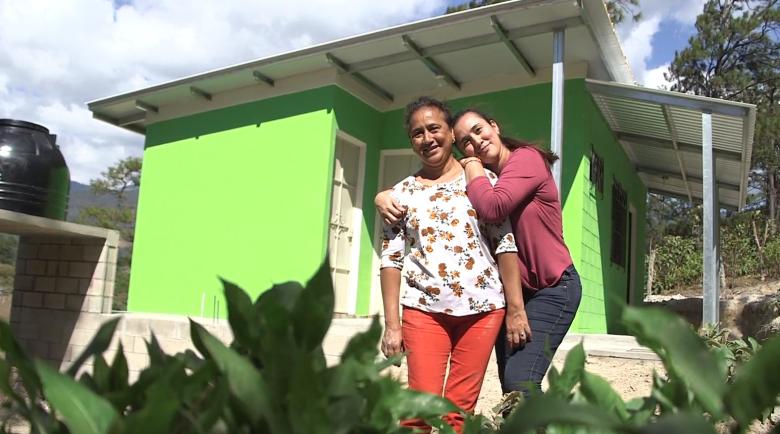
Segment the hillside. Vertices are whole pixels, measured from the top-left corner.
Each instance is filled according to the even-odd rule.
[[[109,207],[115,205],[115,200],[112,196],[107,194],[97,195],[92,192],[90,186],[75,181],[71,181],[69,206],[67,220],[72,221],[76,220],[81,210],[90,206],[104,206]],[[132,189],[127,191],[126,195],[128,204],[137,204],[138,196],[138,189]]]

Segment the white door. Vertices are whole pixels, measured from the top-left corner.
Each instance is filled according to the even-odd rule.
[[[358,256],[353,252],[355,234],[359,230],[360,210],[356,209],[359,204],[358,198],[360,193],[359,182],[360,174],[361,148],[342,138],[338,137],[336,142],[333,185],[330,225],[329,230],[329,251],[330,267],[335,293],[335,313],[354,313],[353,286],[356,271],[352,260]]]
[[[406,177],[419,171],[421,167],[420,158],[410,150],[387,151],[380,156],[380,168],[379,191],[385,190],[391,187]],[[382,220],[376,212],[375,229],[375,252],[374,267],[375,271],[372,286],[370,306],[369,305],[370,314],[382,313],[383,309],[379,273],[381,249],[382,233]]]

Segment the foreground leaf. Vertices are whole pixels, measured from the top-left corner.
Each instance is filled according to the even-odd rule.
[[[586,356],[582,342],[571,349],[567,354],[563,368],[560,373],[549,378],[550,389],[547,393],[553,393],[562,398],[568,396],[576,385],[581,379],[584,371],[584,367]]]
[[[236,285],[224,279],[220,279],[223,285],[225,297],[227,305],[228,319],[235,341],[242,346],[246,348],[252,348],[256,338],[256,312],[253,304],[247,293]]]
[[[648,347],[657,353],[662,360],[668,373],[686,384],[702,407],[717,419],[721,418],[723,411],[722,397],[725,390],[725,383],[715,355],[709,351],[704,342],[681,317],[659,308],[645,308],[625,307],[623,314],[623,321],[629,330],[637,339],[639,343]]]
[[[599,430],[614,431],[619,430],[622,426],[619,420],[610,413],[592,405],[586,404],[572,404],[554,396],[542,395],[528,400],[508,417],[500,432],[507,434],[532,433],[549,425],[564,425],[578,427],[587,427]]]
[[[71,433],[86,434],[99,434],[108,433],[111,427],[118,417],[118,414],[110,403],[71,378],[58,372],[42,361],[36,361],[35,366],[42,383],[44,394],[47,400],[58,413],[62,415],[65,424],[69,429]]]
[[[597,375],[586,372],[583,372],[580,390],[589,402],[597,406],[602,409],[615,413],[621,420],[627,421],[629,417],[624,401],[605,379]]]
[[[11,329],[9,325],[3,321],[0,321],[0,350],[5,353],[5,357],[11,366],[16,368],[20,377],[31,400],[35,400],[38,396],[40,388],[40,381],[31,360],[24,352],[14,337]]]
[[[634,431],[638,433],[647,434],[715,434],[716,432],[711,422],[706,419],[700,414],[688,413],[678,413],[670,415],[663,416],[656,422],[645,426]]]
[[[108,348],[111,342],[117,327],[122,317],[117,317],[103,323],[93,338],[84,350],[73,363],[67,371],[67,374],[74,377],[82,365],[92,356],[104,353]]]
[[[308,350],[312,350],[321,345],[332,320],[335,300],[331,274],[327,257],[312,278],[307,283],[305,288],[293,307],[293,319],[295,336],[301,346]]]
[[[735,380],[727,397],[727,405],[733,417],[739,422],[740,426],[745,427],[749,425],[751,421],[761,416],[766,409],[773,408],[780,393],[780,377],[777,373],[780,365],[780,335],[766,342],[760,350],[744,365],[738,370]]]
[[[271,397],[264,379],[253,365],[245,358],[225,346],[217,339],[209,333],[200,325],[190,320],[192,335],[197,336],[204,348],[227,378],[230,391],[237,399],[245,413],[256,426],[264,416],[273,432],[284,432],[270,401]]]

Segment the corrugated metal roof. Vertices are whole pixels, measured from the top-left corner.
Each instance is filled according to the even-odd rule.
[[[602,0],[516,0],[437,17],[211,71],[87,103],[96,118],[143,134],[146,125],[190,112],[211,110],[236,103],[220,96],[244,90],[256,100],[274,96],[283,90],[288,93],[306,89],[304,77],[330,71],[330,82],[342,85],[338,76],[350,76],[349,84],[363,87],[355,94],[380,110],[389,110],[401,106],[418,94],[438,94],[445,76],[451,77],[450,85],[453,89],[447,99],[479,93],[471,83],[504,83],[505,88],[517,86],[517,77],[534,80],[538,71],[550,69],[552,62],[552,31],[566,28],[564,63],[573,65],[585,63],[588,76],[596,79],[634,82]],[[257,72],[272,80],[271,85],[254,77]],[[518,58],[508,44],[513,44],[527,64]],[[514,84],[505,77],[514,77]]]
[[[648,189],[655,192],[683,197],[692,200],[702,200],[702,113],[712,113],[712,132],[719,200],[722,206],[739,208],[745,205],[748,173],[752,149],[756,110],[754,105],[654,89],[587,79],[586,84],[596,104],[609,124],[616,138],[622,145]]]

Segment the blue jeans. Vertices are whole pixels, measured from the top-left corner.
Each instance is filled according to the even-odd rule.
[[[580,302],[582,289],[579,275],[572,264],[564,271],[557,285],[534,291],[524,291],[525,308],[532,334],[532,340],[516,350],[512,351],[507,343],[505,325],[500,331],[495,345],[499,375],[504,393],[520,391],[527,397],[531,392],[530,387],[540,391],[542,380],[551,362],[552,358],[572,323]]]

